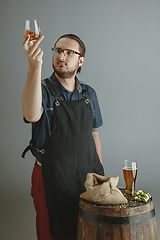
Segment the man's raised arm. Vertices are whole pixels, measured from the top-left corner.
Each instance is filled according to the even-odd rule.
[[[43,39],[45,37],[42,35],[37,41],[33,43],[33,42],[29,41],[29,36],[27,36],[23,43],[23,47],[29,61],[29,66],[27,78],[26,83],[23,94],[22,101],[23,115],[27,121],[31,122],[35,122],[39,120],[41,116],[42,112],[41,113],[42,100],[41,79],[41,72],[43,60],[42,61],[43,51],[38,46]]]

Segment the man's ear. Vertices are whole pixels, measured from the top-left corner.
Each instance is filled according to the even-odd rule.
[[[79,60],[79,67],[83,65],[84,59],[84,57],[80,57]]]

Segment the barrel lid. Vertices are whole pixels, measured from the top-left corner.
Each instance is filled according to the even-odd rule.
[[[80,203],[85,202],[92,205],[97,206],[97,207],[107,209],[105,208],[113,209],[111,208],[116,209],[117,207],[117,209],[136,208],[141,208],[142,211],[144,207],[144,211],[146,211],[146,205],[149,209],[153,209],[154,205],[153,203],[153,199],[151,198],[146,202],[148,203],[142,202],[141,202],[133,200],[133,198],[126,198],[128,199],[128,203],[126,204],[107,204],[105,205],[96,203],[92,203],[84,199],[80,199]],[[119,188],[119,189],[124,195],[125,191],[124,188]]]

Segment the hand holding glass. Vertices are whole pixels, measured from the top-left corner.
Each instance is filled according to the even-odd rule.
[[[30,41],[35,40],[36,40],[41,36],[41,32],[37,22],[37,20],[25,20],[24,35],[25,39],[28,34],[30,35],[30,39],[29,39]]]
[[[135,194],[135,185],[137,174],[137,163],[134,161],[125,160],[123,163],[123,173],[125,184],[125,195],[129,197],[130,196],[134,196]]]

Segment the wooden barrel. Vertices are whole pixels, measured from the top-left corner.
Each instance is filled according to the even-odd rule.
[[[79,206],[78,227],[77,232],[77,236],[78,236],[77,240],[158,240],[157,228],[155,216],[155,210],[154,205],[152,199],[145,203],[133,201],[129,201],[129,205],[123,204],[125,205],[100,205],[94,204],[80,198]]]

